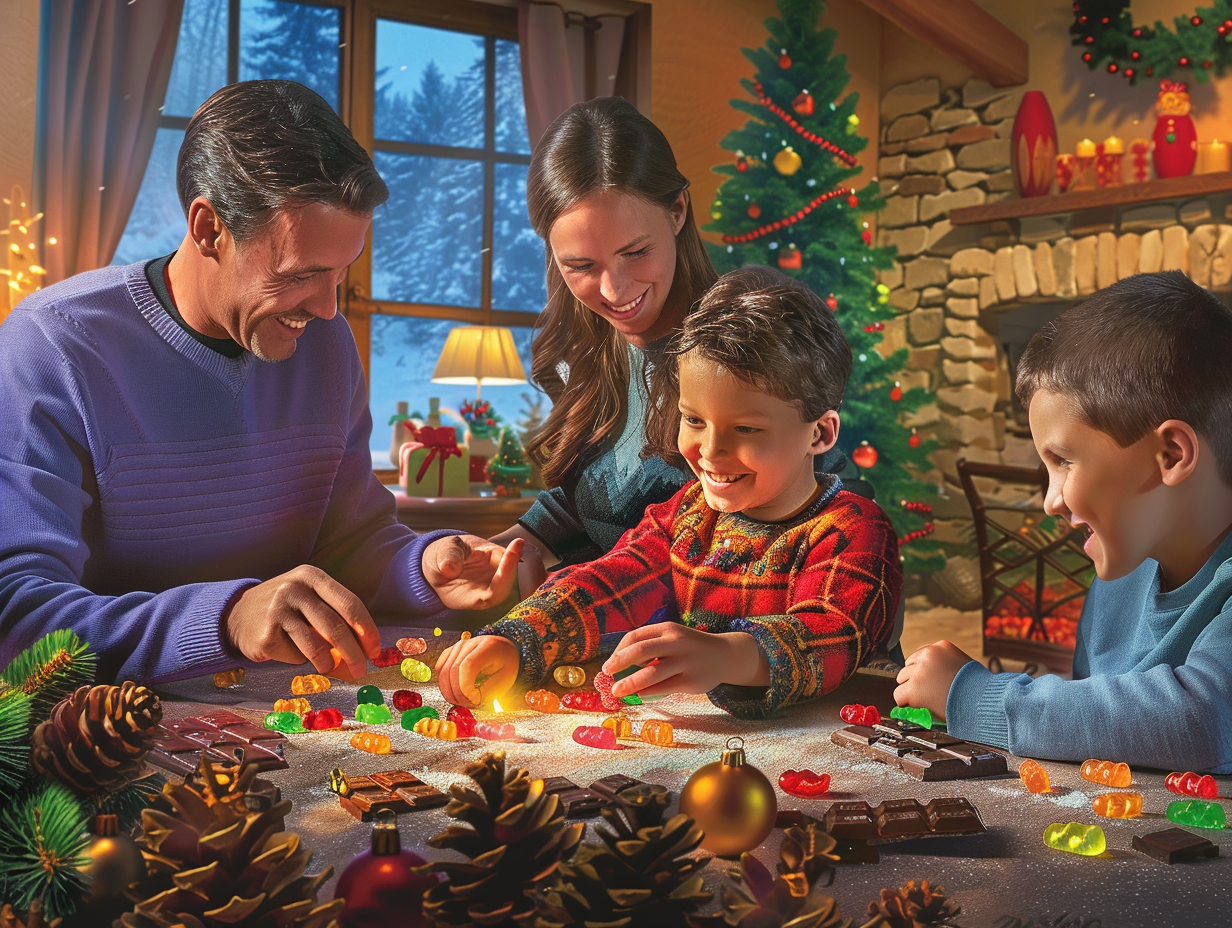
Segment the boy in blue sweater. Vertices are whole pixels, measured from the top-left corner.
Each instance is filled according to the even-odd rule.
[[[1087,596],[1078,628],[1072,680],[1007,673],[994,675],[947,640],[931,644],[908,656],[894,696],[899,704],[925,707],[947,719],[950,733],[969,740],[1007,747],[1017,755],[1072,761],[1097,758],[1176,770],[1232,772],[1232,459],[1232,310],[1178,271],[1136,275],[1103,289],[1038,332],[1020,361],[1016,392],[1029,411],[1033,439],[1050,475],[1044,509],[1090,531],[1084,546],[1099,576]]]

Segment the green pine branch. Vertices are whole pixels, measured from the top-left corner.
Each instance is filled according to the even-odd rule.
[[[5,683],[0,683],[0,786],[9,791],[15,790],[25,781],[29,768],[31,721],[32,709],[30,696],[21,690],[12,688]]]
[[[80,686],[92,682],[95,674],[97,658],[72,630],[62,629],[50,633],[16,656],[0,674],[0,681],[29,695],[33,700],[32,721],[36,723],[44,718],[53,706]]]
[[[83,854],[89,843],[86,814],[69,788],[59,783],[49,782],[31,792],[25,792],[0,812],[0,894],[20,911],[27,911],[34,899],[42,899],[48,919],[69,915],[75,910],[87,886],[87,879],[81,869],[89,862]]]

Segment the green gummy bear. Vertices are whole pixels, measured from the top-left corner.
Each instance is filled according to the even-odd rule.
[[[383,702],[379,704],[362,703],[357,705],[355,715],[357,721],[367,724],[379,724],[388,722],[392,720],[392,714],[389,708]]]
[[[299,733],[305,731],[300,716],[292,711],[269,712],[262,720],[265,728],[286,733]]]
[[[1085,856],[1098,856],[1106,851],[1106,838],[1102,829],[1096,825],[1088,825],[1076,822],[1052,824],[1047,827],[1043,835],[1044,844],[1048,847]]]
[[[1170,802],[1165,813],[1169,820],[1179,824],[1209,829],[1223,829],[1226,825],[1226,814],[1222,804],[1193,799]]]
[[[643,701],[639,695],[635,694],[631,694],[622,698],[622,702],[627,705],[633,706],[642,705]]]
[[[926,708],[919,708],[903,706],[896,706],[891,710],[890,717],[894,719],[901,719],[931,730],[933,724],[933,719],[930,711]]]
[[[369,684],[360,687],[357,691],[356,696],[357,704],[382,704],[384,701],[381,691],[377,686]]]
[[[402,728],[409,731],[413,731],[416,723],[423,718],[429,718],[438,719],[439,716],[435,708],[428,706],[423,706],[407,710],[402,713],[400,724]]]

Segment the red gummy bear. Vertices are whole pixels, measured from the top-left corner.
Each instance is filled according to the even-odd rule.
[[[829,774],[817,774],[807,768],[799,771],[791,770],[784,771],[780,776],[778,781],[781,789],[785,792],[801,798],[815,798],[824,794],[829,790],[831,779]]]
[[[422,706],[423,702],[422,695],[418,692],[405,689],[394,690],[392,697],[392,702],[395,710],[400,711],[405,711]]]
[[[328,730],[341,729],[343,725],[343,717],[340,710],[332,707],[308,712],[302,719],[302,724],[306,730]]]
[[[850,704],[844,706],[840,711],[840,718],[849,724],[855,725],[874,726],[881,722],[880,712],[873,706],[866,706],[859,704]]]
[[[1213,799],[1218,798],[1218,784],[1211,775],[1198,775],[1192,772],[1173,772],[1166,776],[1165,785],[1170,791],[1183,795],[1194,796],[1205,799]]]
[[[385,648],[380,650],[377,656],[372,659],[372,663],[378,667],[386,667],[400,664],[404,657],[397,647]]]
[[[517,737],[512,723],[481,723],[476,724],[474,728],[474,736],[490,740],[509,740]]]
[[[574,731],[572,736],[574,741],[582,745],[601,749],[614,750],[618,747],[615,735],[612,729],[599,726],[578,726]]]
[[[588,712],[600,712],[605,711],[602,695],[594,690],[579,690],[566,693],[561,697],[561,705],[571,709]]]
[[[458,738],[469,738],[475,735],[476,722],[472,712],[468,708],[456,705],[451,707],[447,715],[447,720],[455,723]]]
[[[621,698],[615,697],[612,693],[612,688],[615,682],[614,678],[609,674],[603,671],[597,671],[593,678],[593,685],[600,698],[602,708],[607,711],[617,711],[623,708],[623,702]]]

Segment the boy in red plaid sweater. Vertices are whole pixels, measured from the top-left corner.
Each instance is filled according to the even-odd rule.
[[[652,506],[611,552],[591,562],[561,569],[499,622],[444,652],[437,665],[442,696],[457,704],[474,705],[503,695],[513,686],[540,686],[554,665],[595,658],[601,633],[627,631],[603,668],[613,674],[635,663],[641,667],[613,687],[614,696],[705,692],[718,707],[740,717],[763,718],[779,708],[833,690],[889,641],[903,584],[895,532],[878,505],[845,489],[835,475],[814,476],[813,458],[834,446],[839,433],[839,407],[851,366],[851,349],[828,307],[811,290],[775,270],[747,266],[721,277],[687,318],[653,377],[647,451],[673,456],[698,477],[665,503]]]

